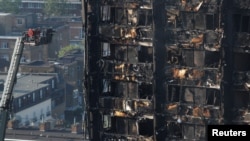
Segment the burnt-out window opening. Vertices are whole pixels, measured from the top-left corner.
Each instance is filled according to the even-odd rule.
[[[138,135],[139,131],[138,133],[138,122],[136,120],[130,119],[128,121],[128,134],[133,135]]]
[[[116,19],[116,8],[115,7],[111,7],[110,10],[110,23],[115,23]]]
[[[205,103],[206,97],[206,89],[202,88],[194,88],[195,93],[194,96],[194,101],[196,105],[203,105]]]
[[[108,128],[108,132],[114,132],[118,129],[116,127],[117,117],[111,117],[110,120],[111,125],[109,129]]]
[[[151,41],[153,37],[153,33],[152,29],[141,28],[137,28],[136,30],[137,36],[138,39],[142,41],[147,41],[145,40]]]
[[[110,82],[111,84],[110,80],[104,79],[103,80],[103,92],[102,90],[103,95],[110,95],[111,91],[111,86]]]
[[[110,44],[106,42],[102,42],[104,43],[101,43],[102,51],[102,57],[107,57],[111,56],[111,53]]]
[[[127,9],[126,13],[127,15],[127,24],[130,25],[137,25],[138,21],[138,15],[136,10],[132,9]]]
[[[167,101],[170,102],[179,102],[180,100],[180,93],[181,89],[180,91],[180,86],[170,85],[168,85],[167,90],[168,88],[167,93],[168,91],[167,96],[168,94],[167,99],[168,97]]]
[[[185,87],[184,86],[182,93],[182,102],[186,103],[193,104],[194,100],[194,93],[195,93],[193,88]]]
[[[133,46],[130,46],[126,49],[128,49],[127,54],[127,60],[128,62],[134,64],[132,63],[137,63],[138,61],[138,53],[137,48]]]
[[[172,64],[181,65],[182,63],[181,49],[180,51],[177,47],[174,49],[167,48],[167,62],[170,64]]]
[[[106,133],[117,133],[117,134],[124,134],[124,135],[128,135],[129,134],[129,135],[138,135],[138,124],[137,121],[133,119],[122,118],[122,117],[110,117],[108,114],[106,119],[106,121],[104,120],[105,118],[103,118],[103,127],[104,127],[104,125],[108,125],[108,126],[105,126],[105,127],[107,127],[107,128],[103,128],[105,130]],[[104,122],[106,122],[105,124]],[[108,121],[109,123],[107,123]],[[125,138],[123,138],[124,140]],[[105,137],[106,138],[106,137]],[[113,139],[114,139],[114,138]]]
[[[139,17],[138,22],[138,26],[148,26],[152,24],[152,11],[148,10],[142,10],[138,12],[138,19]]]
[[[151,119],[141,119],[138,124],[139,124],[139,135],[148,136],[152,136],[154,131],[153,128],[154,130],[153,125],[153,120]]]
[[[221,56],[220,52],[216,51],[211,52],[213,51],[205,51],[205,66],[208,67],[214,68],[215,67],[219,67],[221,58]]]
[[[212,70],[205,70],[205,73],[203,78],[202,78],[204,82],[204,85],[208,87],[215,86],[218,88],[219,88],[221,80],[221,75],[220,71],[215,69],[210,69]]]
[[[112,66],[112,62],[111,62],[107,60],[101,59],[97,61],[96,66],[98,66],[101,71],[102,71],[103,75],[107,78],[108,74],[110,74],[111,73],[113,69]]]
[[[105,58],[113,60],[114,58],[115,60],[115,51],[117,47],[116,45],[112,44],[110,44],[110,56],[109,57],[105,57]]]
[[[138,92],[139,90],[139,98],[142,99],[147,99],[151,100],[153,95],[153,88],[151,84],[147,84],[144,83],[140,84],[138,90],[139,88]]]
[[[132,46],[120,46],[115,52],[117,53],[115,53],[116,55],[116,59],[120,60],[121,61],[132,63],[137,63],[138,61],[138,52],[136,47]]]
[[[112,124],[111,123],[111,116],[109,115],[103,115],[102,118],[102,122],[103,120],[102,125],[103,129],[106,130],[110,130]]]
[[[245,53],[249,53],[250,48],[249,44],[250,46],[250,39],[249,41],[250,35],[250,34],[246,32],[238,32],[237,35],[236,39],[237,39],[235,42],[235,49],[238,50],[245,51]]]
[[[214,47],[214,45],[219,45],[221,38],[221,34],[217,32],[214,30],[207,30],[205,33],[204,39],[204,43],[208,46],[210,47]]]
[[[128,11],[125,9],[120,8],[116,8],[115,13],[116,14],[115,17],[115,23],[122,25],[127,25],[128,23]]]
[[[112,89],[112,94],[114,94],[114,96],[121,97],[127,97],[128,90],[126,82],[113,82],[112,85],[114,87],[110,88]]]
[[[250,21],[250,16],[242,16],[242,26],[241,31],[244,32],[248,32],[249,34],[250,30],[250,23],[249,19]]]
[[[206,29],[209,30],[214,30],[219,27],[219,18],[218,14],[207,14],[206,17]]]
[[[181,19],[183,24],[182,25],[184,29],[194,29],[195,27],[195,18],[194,20],[195,16],[194,18],[194,13],[185,12],[181,12]]]
[[[138,98],[139,97],[138,90],[138,84],[137,83],[129,82],[127,83],[128,91],[128,96],[127,94],[128,97],[126,98]]]
[[[204,61],[205,57],[204,59],[205,53],[204,51],[193,51],[194,55],[194,66],[196,67],[200,67],[204,66]]]
[[[235,14],[234,17],[234,27],[236,32],[248,32],[249,34],[250,30],[250,16],[248,15]]]
[[[219,90],[213,89],[206,89],[206,103],[207,105],[220,106],[221,100],[221,95]]]
[[[182,136],[182,128],[181,124],[180,124],[176,122],[171,122],[167,123],[167,136],[171,138],[181,138]]]
[[[238,21],[241,21],[241,14],[234,14],[233,19],[234,17],[234,28],[236,32],[240,32],[241,30],[241,22]]]
[[[195,138],[198,139],[205,139],[206,135],[206,127],[202,125],[195,125]]]
[[[127,49],[127,47],[125,46],[117,46],[117,48],[115,50],[115,59],[122,61],[127,61],[126,55]]]
[[[206,97],[206,89],[202,88],[195,88],[187,87],[183,87],[182,94],[182,101],[185,103],[190,104],[203,105],[201,104],[205,103]]]
[[[139,62],[143,62],[144,63],[149,62],[153,62],[153,48],[149,47],[141,46],[139,46],[137,47],[138,51],[138,58]]]
[[[206,28],[206,24],[205,21],[206,23],[205,15],[202,13],[197,14],[199,13],[195,14],[194,23],[193,21],[194,27],[195,29],[199,29],[204,30]]]
[[[246,80],[246,73],[244,72],[236,71],[238,72],[233,72],[233,81],[235,85],[239,85],[238,86],[243,84]]]
[[[138,85],[137,83],[129,82],[111,82],[111,95],[109,96],[121,97],[134,98],[138,98]]]
[[[250,69],[249,61],[241,61],[244,60],[250,60],[250,53],[234,53],[234,67],[235,71],[249,71]]]
[[[111,15],[110,17],[111,13],[110,15],[111,9],[109,5],[103,5],[101,6],[100,7],[100,12],[101,20],[104,21],[110,21],[110,19]]]
[[[116,129],[118,130],[116,130],[118,134],[128,134],[128,120],[124,118],[121,118],[117,117],[116,122]]]
[[[114,98],[115,104],[113,108],[116,109],[124,110],[124,100],[122,99],[117,99],[119,98],[115,99]]]
[[[167,18],[167,23],[166,21],[167,24],[167,28],[176,28],[176,24],[178,17],[177,18],[178,14],[178,11],[174,10],[170,9],[172,10],[167,10],[167,14],[166,12]]]
[[[115,102],[113,99],[109,98],[100,98],[99,100],[99,104],[100,108],[109,109],[110,109],[114,108]]]
[[[201,125],[189,124],[183,124],[183,138],[186,139],[190,139],[188,140],[195,139],[204,139],[206,136],[206,130],[205,126]]]
[[[205,66],[204,65],[204,60],[205,52],[203,51],[186,50],[185,50],[182,50],[182,57],[183,63],[182,65],[193,67]]]
[[[233,107],[238,109],[239,108],[246,109],[248,108],[249,100],[249,92],[245,91],[239,91],[235,90],[233,91],[234,93],[234,100]]]
[[[187,29],[200,29],[202,30],[206,28],[206,23],[205,25],[206,20],[204,15],[203,13],[199,13],[185,12],[181,12],[181,16],[180,17],[182,21],[183,25],[184,28]]]
[[[191,124],[190,125],[188,124],[183,124],[183,138],[186,139],[194,139],[195,135],[194,136],[195,132],[195,126]]]
[[[166,38],[165,39],[166,43],[171,44],[175,44],[177,40],[178,36],[177,33],[172,30],[167,30],[166,33]]]

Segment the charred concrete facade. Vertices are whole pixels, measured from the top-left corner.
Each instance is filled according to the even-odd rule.
[[[248,5],[249,1],[225,0],[110,0],[93,0],[82,3],[85,14],[86,44],[86,67],[85,78],[87,119],[86,126],[90,139],[94,141],[150,141],[193,140],[206,140],[206,125],[211,124],[248,124],[249,116],[249,98],[250,68],[247,61],[250,57],[249,48],[250,15]]]

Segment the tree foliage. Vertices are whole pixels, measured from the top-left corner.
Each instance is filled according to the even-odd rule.
[[[58,57],[60,58],[64,56],[66,54],[73,50],[77,49],[81,49],[81,47],[77,45],[68,45],[70,46],[63,47],[63,48],[59,50]]]
[[[21,0],[0,0],[0,12],[13,13],[15,14],[19,12],[19,5],[21,5]]]
[[[65,14],[67,12],[65,12],[67,8],[67,1],[65,0],[45,0],[44,8],[44,12],[48,17],[53,16],[60,16]]]

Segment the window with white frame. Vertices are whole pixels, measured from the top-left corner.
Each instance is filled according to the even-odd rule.
[[[34,3],[28,3],[28,8],[35,8],[36,6],[36,4]]]
[[[17,23],[18,25],[22,25],[23,23],[23,19],[19,18],[17,18]]]
[[[78,86],[81,86],[82,84],[82,82],[81,84],[82,80],[78,80]]]
[[[20,97],[18,100],[19,109],[22,105],[20,104],[22,104],[21,101],[22,101]]]
[[[54,90],[55,86],[55,82],[56,81],[52,80],[52,87]]]
[[[44,91],[40,90],[40,99],[44,98],[43,97],[43,92]]]
[[[35,97],[35,93],[33,93],[33,102],[35,102],[36,98]]]
[[[33,122],[36,122],[37,120],[36,111],[34,111],[33,114]]]
[[[10,58],[8,54],[4,54],[0,57],[3,59],[7,61],[10,61]]]
[[[2,42],[1,45],[2,50],[3,49],[7,49],[8,47],[8,42]]]
[[[62,41],[62,34],[60,33],[58,37],[60,41],[61,39]]]
[[[43,120],[44,116],[43,109],[41,109],[40,112],[40,120]]]
[[[47,106],[46,116],[50,116],[51,114],[50,110],[50,106]]]
[[[26,62],[26,57],[24,56],[23,55],[20,59],[21,64],[22,63]]]
[[[20,5],[17,7],[22,8],[23,8],[23,3],[20,3],[22,4],[18,4]]]
[[[82,28],[80,28],[80,31],[79,36],[81,40],[83,37],[83,33]]]
[[[38,4],[37,7],[37,8],[42,9],[43,7],[42,3],[36,3]]]

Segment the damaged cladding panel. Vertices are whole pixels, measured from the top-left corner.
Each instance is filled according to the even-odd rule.
[[[215,0],[207,1],[193,0],[189,1],[183,0],[181,2],[172,0],[167,0],[166,9],[167,20],[166,29],[166,40],[167,66],[165,70],[166,78],[166,96],[165,116],[166,124],[162,127],[167,133],[166,138],[169,140],[181,139],[179,140],[206,140],[206,124],[221,124],[221,120],[223,119],[222,106],[222,97],[220,89],[220,85],[222,77],[221,71],[221,42],[223,34],[223,31],[220,27],[219,18],[220,14],[219,12],[220,3]]]
[[[223,124],[224,120],[233,123],[250,124],[250,98],[249,94],[250,88],[250,66],[248,62],[243,60],[250,60],[250,24],[249,6],[250,0],[176,0],[94,0],[88,2],[87,18],[88,22],[87,37],[88,68],[87,83],[89,110],[90,115],[88,125],[90,137],[93,141],[137,141],[192,140],[206,140],[206,124]],[[228,5],[235,9],[232,13],[228,12]],[[224,15],[229,15],[234,20],[227,22],[229,17]]]

